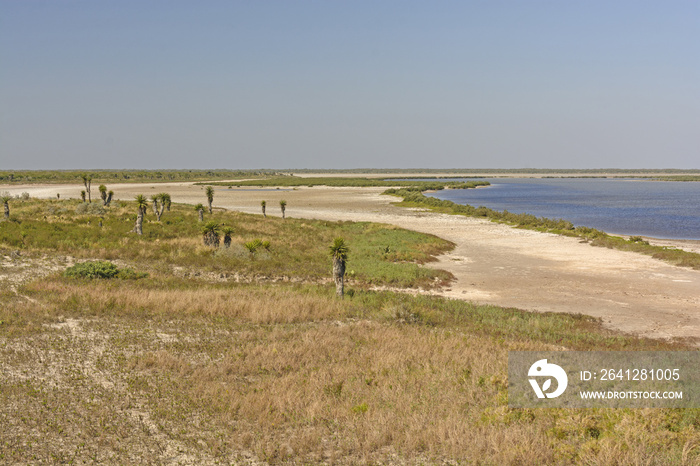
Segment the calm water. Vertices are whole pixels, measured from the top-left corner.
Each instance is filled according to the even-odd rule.
[[[560,218],[571,221],[574,225],[592,227],[614,234],[641,235],[659,238],[700,240],[700,182],[659,182],[632,180],[594,179],[486,179],[491,183],[491,187],[465,190],[447,190],[429,194],[437,198],[474,206],[484,206],[498,211],[506,210],[516,213],[528,213],[539,217]]]

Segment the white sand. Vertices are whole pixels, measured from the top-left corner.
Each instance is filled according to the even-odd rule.
[[[451,288],[440,293],[449,297],[536,311],[580,313],[602,318],[608,327],[646,336],[659,338],[676,337],[700,338],[700,271],[672,266],[644,255],[595,247],[581,243],[578,239],[517,229],[479,219],[406,209],[391,205],[397,198],[380,195],[384,188],[333,188],[321,187],[290,189],[222,188],[217,186],[213,206],[252,213],[260,213],[260,200],[266,199],[268,215],[279,215],[279,199],[287,200],[287,217],[382,222],[436,235],[456,243],[456,248],[432,266],[450,271],[458,278]],[[164,191],[170,193],[174,202],[191,203],[205,202],[204,188],[187,183],[111,185],[117,199],[132,199],[138,193],[148,195]],[[26,190],[34,197],[54,197],[61,192],[61,198],[78,198],[82,185],[37,185],[0,187],[16,195]],[[659,244],[674,245],[700,253],[700,242],[658,240]],[[94,185],[93,196],[100,197]]]

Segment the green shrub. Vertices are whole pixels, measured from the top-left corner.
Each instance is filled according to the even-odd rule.
[[[71,278],[106,279],[114,278],[127,279],[135,279],[144,278],[148,275],[144,273],[139,273],[129,268],[120,269],[113,263],[106,261],[89,261],[76,264],[68,268],[64,272],[64,276]]]
[[[256,239],[245,243],[244,245],[248,251],[252,254],[254,254],[259,248],[263,246],[263,242],[260,239]]]
[[[634,243],[639,243],[649,245],[650,243],[642,238],[641,236],[632,236],[629,238],[629,242]]]
[[[66,269],[64,273],[64,276],[72,278],[114,278],[119,272],[118,267],[112,263],[107,261],[89,261],[76,264],[73,266]]]

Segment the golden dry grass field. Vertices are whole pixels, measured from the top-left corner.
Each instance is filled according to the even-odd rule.
[[[641,338],[606,328],[600,319],[579,314],[539,313],[436,296],[377,290],[381,287],[440,290],[451,276],[425,266],[454,245],[438,238],[379,224],[272,218],[219,210],[206,217],[237,229],[230,250],[205,248],[192,206],[175,206],[157,223],[149,210],[142,237],[129,233],[136,215],[132,202],[117,203],[99,214],[84,212],[79,201],[29,201],[15,201],[11,220],[0,225],[0,398],[0,464],[509,464],[692,465],[700,462],[700,409],[513,409],[508,407],[507,352],[512,350],[687,350],[689,341]],[[349,240],[354,275],[348,279],[346,299],[336,299],[330,277],[329,242],[340,234]],[[136,272],[123,278],[93,279],[64,277],[65,267],[89,259],[107,259]],[[249,255],[241,243],[259,237],[272,241],[269,251]]]

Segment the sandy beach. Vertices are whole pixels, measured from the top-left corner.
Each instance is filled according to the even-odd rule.
[[[287,217],[380,222],[435,235],[456,243],[456,248],[431,266],[452,272],[457,278],[450,288],[438,293],[447,297],[541,312],[581,313],[601,318],[608,327],[644,336],[659,338],[683,337],[700,339],[700,271],[672,266],[644,255],[589,246],[578,239],[514,228],[485,220],[396,207],[394,197],[381,195],[385,188],[347,188],[307,187],[295,189],[216,187],[214,207],[259,214],[261,200],[267,200],[267,215],[280,215],[278,200],[287,200]],[[197,203],[205,201],[204,187],[186,183],[164,183],[160,184],[109,184],[117,199],[131,200],[137,194],[151,195],[160,192],[169,192],[176,203]],[[83,185],[52,185],[0,186],[0,190],[16,194],[28,191],[32,197],[77,198]],[[700,252],[700,241],[653,240],[650,242]],[[93,188],[93,197],[99,197],[96,184]]]

